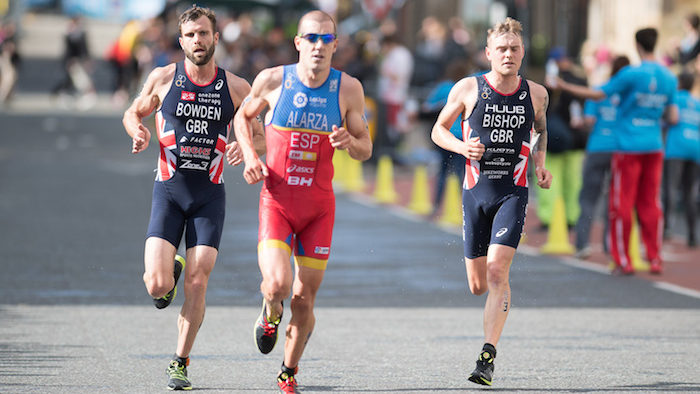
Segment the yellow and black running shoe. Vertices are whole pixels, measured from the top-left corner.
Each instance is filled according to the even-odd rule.
[[[187,366],[181,363],[177,360],[172,360],[166,370],[166,374],[167,374],[169,378],[167,388],[170,390],[192,390],[192,386],[190,381],[187,375]]]
[[[260,352],[264,354],[270,353],[273,349],[276,343],[278,335],[278,327],[281,321],[282,315],[281,313],[275,321],[268,321],[268,315],[266,309],[266,302],[263,298],[262,310],[254,326],[254,336],[255,342]]]
[[[171,304],[175,297],[177,293],[177,283],[181,274],[184,269],[186,262],[184,258],[180,255],[176,255],[174,263],[174,274],[175,284],[172,290],[170,291],[164,296],[160,298],[154,298],[153,301],[154,304],[157,309],[161,309],[165,308]]]
[[[495,349],[491,350],[483,349],[479,356],[478,360],[476,362],[476,367],[469,377],[468,380],[478,384],[492,386],[492,378],[494,370]]]

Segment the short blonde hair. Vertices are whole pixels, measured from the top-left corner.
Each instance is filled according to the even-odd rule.
[[[332,16],[325,12],[318,10],[312,10],[303,15],[300,19],[298,23],[297,34],[306,34],[306,32],[301,33],[301,29],[302,23],[306,20],[312,20],[317,22],[322,23],[329,21],[333,24],[333,34],[335,34],[337,29],[335,22]]]
[[[492,37],[499,36],[503,34],[510,33],[514,34],[522,39],[522,24],[518,21],[508,16],[504,21],[496,24],[491,28],[487,32],[487,44],[491,39]]]

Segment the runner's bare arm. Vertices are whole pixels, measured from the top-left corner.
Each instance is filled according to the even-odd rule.
[[[151,137],[151,133],[146,126],[143,125],[142,120],[153,112],[160,104],[165,90],[172,81],[175,70],[175,64],[167,66],[155,68],[149,75],[138,97],[136,97],[123,116],[122,122],[127,133],[133,139],[132,148],[132,153],[139,153],[147,148]]]
[[[460,154],[471,160],[479,160],[485,151],[485,146],[481,144],[478,138],[472,138],[465,141],[460,140],[451,133],[450,129],[452,125],[458,118],[460,114],[470,114],[475,104],[476,97],[477,83],[475,78],[465,78],[456,83],[451,90],[446,104],[441,111],[432,130],[431,135],[433,142],[444,149]]]
[[[532,148],[531,152],[535,165],[535,172],[537,179],[537,184],[541,187],[547,189],[551,186],[552,178],[552,174],[545,168],[548,135],[547,132],[547,125],[546,114],[549,102],[548,94],[545,88],[541,85],[528,81],[529,82],[533,106],[535,110],[534,133],[531,143]]]
[[[332,146],[336,149],[347,149],[350,156],[354,159],[363,161],[370,158],[372,150],[372,144],[369,133],[367,121],[365,115],[364,103],[365,99],[362,85],[358,80],[343,73],[341,84],[340,99],[343,103],[342,107],[346,108],[345,117],[345,126],[333,125],[332,133],[329,136],[329,140]]]
[[[267,168],[260,158],[255,148],[253,123],[260,123],[256,118],[270,105],[267,97],[272,91],[281,86],[283,71],[281,66],[269,69],[263,70],[255,79],[249,94],[243,101],[239,109],[234,116],[234,130],[238,144],[241,150],[245,167],[243,175],[246,181],[250,184],[256,183],[264,179],[267,175]]]
[[[230,95],[236,110],[240,109],[243,103],[249,95],[251,88],[247,81],[227,71],[227,78]],[[226,147],[226,158],[229,164],[234,165],[240,164],[243,160],[242,152],[238,143],[235,139],[235,132],[229,135],[229,142]],[[262,125],[257,117],[251,124],[253,136],[252,140],[255,151],[259,156],[265,154],[265,142]]]

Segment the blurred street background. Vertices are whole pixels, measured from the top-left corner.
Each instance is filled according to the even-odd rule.
[[[216,10],[221,41],[216,53],[218,65],[251,81],[261,69],[298,60],[291,41],[300,15],[316,7],[335,15],[340,39],[333,66],[361,80],[365,89],[367,113],[375,146],[372,160],[361,165],[337,154],[335,183],[338,199],[332,258],[318,298],[317,329],[302,362],[301,389],[311,392],[462,392],[476,388],[466,381],[482,337],[483,298],[468,294],[461,241],[461,180],[455,171],[440,171],[452,162],[429,139],[440,104],[435,92],[440,84],[489,68],[483,53],[487,27],[509,15],[524,23],[526,56],[521,75],[542,84],[547,61],[554,59],[593,87],[607,81],[614,56],[624,55],[638,63],[633,32],[648,25],[659,29],[658,59],[675,73],[700,74],[700,60],[685,55],[700,36],[686,21],[700,6],[696,0],[681,0],[220,0],[195,2]],[[177,15],[193,1],[143,0],[0,0],[0,369],[0,392],[160,392],[165,386],[164,368],[176,337],[174,323],[182,297],[166,310],[155,312],[142,283],[143,245],[157,154],[154,148],[135,156],[130,154],[131,141],[121,126],[121,116],[152,68],[183,59],[177,40]],[[579,392],[700,391],[700,253],[680,197],[666,217],[669,224],[663,244],[664,274],[651,276],[639,238],[631,239],[637,274],[625,277],[610,275],[610,260],[603,241],[606,201],[598,201],[586,250],[575,246],[578,189],[573,185],[565,208],[542,211],[540,194],[532,190],[525,234],[512,268],[513,308],[501,340],[495,386],[508,391]],[[259,310],[259,274],[256,262],[258,186],[246,186],[239,167],[226,168],[227,214],[219,260],[210,280],[207,316],[194,349],[190,371],[195,387],[215,392],[271,392],[282,353],[279,347],[268,357],[255,353],[249,333]],[[568,148],[576,162],[567,172],[569,179],[584,179],[580,166],[586,154],[585,133],[582,143]],[[390,91],[383,89],[382,78],[399,78],[404,86]],[[563,251],[548,253],[544,245],[559,245]],[[700,77],[690,91],[700,98]],[[399,114],[388,120],[386,112],[393,105]],[[408,54],[408,61],[388,60]]]

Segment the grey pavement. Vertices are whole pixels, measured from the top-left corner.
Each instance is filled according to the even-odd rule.
[[[699,346],[697,329],[700,319],[695,311],[672,309],[515,308],[511,312],[497,357],[494,390],[522,392],[692,392],[700,390],[697,372]],[[15,305],[0,308],[3,317],[0,376],[3,392],[91,393],[102,392],[144,393],[165,392],[165,367],[174,344],[176,308],[157,312],[149,306],[84,305],[30,306]],[[464,392],[482,390],[466,380],[481,341],[481,308],[325,308],[318,308],[316,329],[303,358],[298,376],[303,392]],[[238,393],[275,392],[274,378],[282,358],[281,345],[266,357],[256,352],[252,339],[252,322],[258,314],[257,308],[215,306],[209,308],[191,359],[190,376],[197,391]]]

